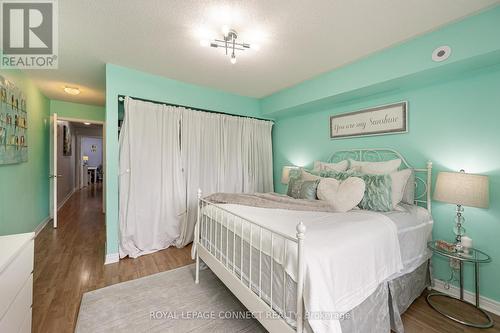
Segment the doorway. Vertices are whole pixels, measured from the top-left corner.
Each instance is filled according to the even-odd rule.
[[[99,121],[61,117],[54,113],[51,117],[50,136],[50,172],[49,176],[50,184],[50,211],[54,229],[58,227],[58,212],[75,193],[82,190],[98,192],[103,199],[102,211],[104,214],[104,201],[105,195],[101,195],[104,190],[105,165],[104,123]]]

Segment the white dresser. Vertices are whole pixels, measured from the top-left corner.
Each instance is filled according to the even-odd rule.
[[[31,332],[33,276],[34,246],[34,233],[27,233],[4,236],[0,236],[0,332],[11,333],[20,333]]]

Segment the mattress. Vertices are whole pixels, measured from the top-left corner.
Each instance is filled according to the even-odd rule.
[[[237,276],[278,313],[292,326],[295,326],[296,292],[296,283],[285,271],[282,265],[270,255],[271,250],[259,252],[256,241],[250,246],[247,238],[241,239],[239,232],[233,233],[231,227],[227,228],[227,221],[234,218],[233,214],[257,223],[262,222],[255,218],[252,213],[253,209],[257,209],[261,218],[263,210],[271,222],[278,210],[228,204],[219,206],[228,211],[218,210],[216,214],[209,210],[214,207],[209,206],[202,209],[203,217],[207,226],[211,226],[206,231],[211,233],[212,237],[207,233],[201,236],[201,243],[230,270]],[[411,205],[400,205],[396,211],[384,213],[394,224],[398,231],[398,237],[404,269],[389,278],[389,281],[413,271],[431,257],[426,245],[431,236],[433,222],[430,213],[424,208]],[[303,220],[311,220],[331,213],[297,211]]]
[[[390,278],[395,278],[413,271],[432,256],[427,247],[427,242],[431,240],[433,223],[432,217],[428,210],[420,206],[403,204],[398,206],[399,209],[391,212],[383,213],[391,219],[398,229],[398,236],[404,269],[400,272]]]

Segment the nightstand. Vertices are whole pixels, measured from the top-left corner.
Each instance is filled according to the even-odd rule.
[[[480,308],[479,303],[479,264],[492,262],[490,256],[480,250],[473,248],[468,249],[467,253],[452,252],[436,247],[436,241],[430,241],[427,245],[430,250],[435,254],[457,260],[459,264],[459,274],[460,296],[459,298],[436,292],[428,294],[427,299],[427,303],[435,310],[444,316],[452,320],[467,326],[479,328],[489,328],[493,326],[493,321],[487,312]],[[487,323],[476,323],[464,320],[449,313],[445,313],[441,307],[437,304],[432,302],[432,297],[448,297],[473,306],[487,319]],[[463,267],[464,263],[470,263],[474,264],[475,297],[475,305],[464,300],[463,277]]]

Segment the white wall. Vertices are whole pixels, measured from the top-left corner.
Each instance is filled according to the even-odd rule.
[[[75,172],[76,178],[75,182],[76,186],[80,186],[81,180],[80,181],[82,171],[81,168],[82,163],[81,156],[83,155],[82,150],[82,142],[84,138],[89,137],[96,138],[100,138],[102,143],[103,130],[102,126],[83,127],[80,125],[75,127],[74,133],[76,137],[75,162]],[[103,153],[101,149],[101,162]],[[82,187],[87,185],[82,184],[81,183]]]
[[[82,137],[81,146],[81,156],[88,155],[88,165],[97,167],[102,166],[102,138],[86,137]]]

